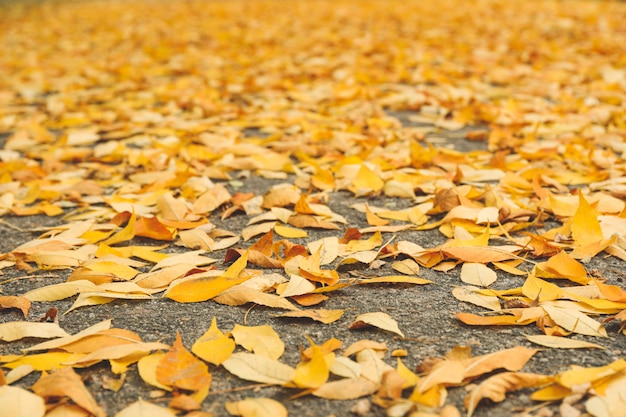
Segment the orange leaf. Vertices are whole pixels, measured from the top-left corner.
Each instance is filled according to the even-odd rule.
[[[561,277],[566,278],[581,284],[586,284],[591,279],[587,277],[586,270],[584,266],[566,253],[564,250],[559,253],[549,258],[545,265],[548,271],[557,275],[557,277]]]
[[[469,395],[465,397],[464,404],[468,412],[467,416],[471,417],[479,403],[484,398],[488,398],[495,402],[502,402],[505,398],[506,392],[542,385],[549,381],[549,377],[543,375],[526,373],[511,372],[507,372],[492,376],[484,381],[473,390]]]
[[[25,319],[28,315],[31,304],[30,300],[24,297],[20,296],[0,296],[0,308],[6,309],[15,308],[20,309],[22,312]]]
[[[140,217],[135,224],[135,234],[138,236],[146,237],[158,240],[173,241],[176,235],[176,229],[166,227],[157,217]]]
[[[32,386],[32,390],[41,397],[49,398],[50,397],[67,397],[84,409],[97,417],[106,417],[106,413],[103,409],[99,407],[92,395],[88,391],[79,375],[73,369],[68,367],[56,371],[48,375],[44,375]]]
[[[198,359],[184,348],[179,332],[176,333],[176,341],[166,355],[162,358],[157,367],[157,379],[159,383],[169,386],[192,391],[198,391],[210,385],[212,378],[205,363]]]

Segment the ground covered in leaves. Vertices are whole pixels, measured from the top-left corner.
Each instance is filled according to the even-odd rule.
[[[626,403],[626,362],[623,351],[626,292],[622,284],[626,249],[626,4],[606,1],[438,1],[187,1],[48,2],[3,6],[0,16],[0,209],[2,233],[0,267],[0,415],[59,416],[344,416],[564,415],[623,416]]]

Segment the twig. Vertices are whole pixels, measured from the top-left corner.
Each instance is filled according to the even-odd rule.
[[[0,224],[5,226],[9,228],[23,233],[27,231],[23,229],[8,222],[2,219],[0,219]]]
[[[0,281],[0,285],[3,285],[11,282],[25,279],[38,278],[60,278],[60,276],[59,275],[51,274],[45,274],[43,275],[29,275],[25,276],[15,277],[2,281]]]
[[[250,390],[259,388],[263,388],[273,386],[275,386],[275,384],[266,383],[262,383],[260,384],[254,384],[241,387],[238,387],[225,390],[217,391],[213,391],[208,393],[209,396],[213,395],[224,394],[235,392]]]

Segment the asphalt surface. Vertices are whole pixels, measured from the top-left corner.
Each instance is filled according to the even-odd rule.
[[[327,325],[304,319],[275,318],[276,310],[259,306],[227,307],[211,301],[183,304],[158,296],[149,301],[117,301],[100,306],[80,308],[60,317],[60,325],[69,333],[74,333],[102,320],[113,319],[113,326],[137,332],[144,341],[160,341],[171,344],[179,331],[187,348],[207,330],[213,317],[217,317],[220,329],[229,331],[235,324],[258,325],[268,324],[276,330],[287,347],[281,361],[293,365],[299,361],[299,345],[307,346],[306,334],[318,344],[334,336],[347,346],[361,339],[368,339],[387,343],[390,352],[396,349],[407,349],[408,355],[403,361],[412,369],[428,357],[440,357],[455,346],[470,346],[474,355],[484,354],[520,345],[537,348],[525,339],[523,335],[542,334],[535,326],[515,327],[470,327],[459,322],[453,315],[459,312],[480,312],[480,308],[456,300],[451,293],[453,287],[460,284],[460,266],[447,273],[422,268],[420,277],[434,281],[429,285],[404,285],[354,286],[332,293],[322,308],[345,309],[347,313],[337,322]],[[203,409],[217,416],[227,416],[223,403],[251,396],[269,397],[282,401],[292,416],[350,416],[356,401],[330,401],[312,397],[290,398],[294,391],[273,387],[255,388],[254,384],[238,379],[221,368],[211,367],[213,378],[210,396],[203,402]],[[544,349],[534,356],[524,370],[531,372],[550,374],[565,370],[572,364],[588,367],[608,364],[622,355],[623,335],[617,333],[619,323],[607,323],[610,338],[602,341],[607,350],[572,350]],[[140,379],[135,366],[131,367],[121,390],[115,393],[102,387],[115,377],[104,363],[79,371],[87,386],[100,404],[111,416],[138,398],[150,398],[153,389]],[[7,215],[2,220],[24,231],[1,224],[0,252],[6,253],[17,246],[38,236],[45,227],[58,224],[61,219],[42,216],[18,217]],[[65,281],[70,272],[66,270],[39,271],[29,274],[12,269],[5,269],[0,287],[3,295],[19,295],[38,287]],[[363,214],[349,207],[355,203],[364,201],[393,208],[401,208],[409,204],[407,200],[388,198],[355,198],[348,192],[331,193],[329,207],[346,218],[350,227],[367,227]],[[483,402],[476,412],[476,416],[494,417],[520,413],[537,404],[529,399],[530,390],[511,393],[503,403]],[[382,310],[397,320],[406,338],[399,338],[390,333],[374,329],[353,331],[347,328],[357,315]],[[597,256],[586,266],[590,269],[597,269],[608,282],[618,284],[624,281],[623,264],[614,258]],[[434,247],[446,240],[437,230],[399,232],[397,238],[411,241],[426,247]],[[253,192],[261,196],[279,181],[251,176],[236,189],[229,185],[231,191]],[[479,148],[485,144],[465,141],[463,131],[452,135],[436,134],[438,144],[467,150]],[[33,303],[28,320],[36,320],[53,306],[63,313],[72,305],[73,299],[49,303]],[[242,230],[249,219],[243,214],[222,221],[214,213],[210,220],[218,226],[233,231]],[[498,280],[492,288],[503,289],[522,286],[524,278],[500,272]],[[7,344],[0,342],[0,354],[18,354],[19,349],[33,344],[30,340]],[[448,403],[455,404],[461,411],[465,388],[456,388],[449,391]],[[0,313],[0,322],[23,319],[17,310],[5,310]],[[337,231],[310,231],[310,240],[337,234]],[[373,404],[367,416],[385,416],[385,410]],[[365,271],[370,275],[393,273],[388,265],[380,269]],[[31,375],[18,384],[27,387],[33,384],[39,376]],[[164,405],[172,398],[167,396],[152,402]],[[223,259],[224,251],[211,253],[212,258]],[[598,342],[586,336],[572,336],[576,339]],[[404,123],[409,123],[406,113],[398,115]],[[385,360],[391,364],[396,362],[388,354]],[[254,240],[239,245],[247,248]],[[173,246],[166,251],[183,251]],[[348,277],[351,272],[346,270],[341,276]]]
[[[346,311],[340,321],[327,325],[305,319],[276,318],[277,310],[255,305],[237,307],[225,306],[212,301],[182,304],[157,295],[149,301],[116,300],[110,304],[81,308],[59,317],[61,327],[71,335],[105,319],[112,319],[114,327],[135,331],[145,341],[172,344],[179,332],[187,349],[209,328],[212,318],[216,316],[220,330],[228,331],[236,324],[273,326],[287,348],[280,360],[294,367],[300,360],[299,346],[308,346],[307,335],[318,344],[333,337],[342,341],[344,347],[364,338],[387,343],[389,349],[384,361],[395,366],[395,360],[389,353],[396,349],[405,349],[409,355],[402,360],[411,370],[432,357],[441,357],[455,346],[470,346],[475,356],[517,346],[538,347],[528,342],[524,335],[543,334],[535,325],[514,327],[469,327],[456,320],[455,314],[461,312],[483,312],[481,308],[457,300],[452,294],[453,287],[460,284],[460,265],[446,273],[422,268],[420,277],[434,282],[427,285],[388,284],[384,285],[354,285],[333,293],[321,306],[326,309],[342,309]],[[262,387],[235,377],[220,367],[210,366],[213,379],[209,395],[201,407],[217,417],[228,416],[224,403],[250,397],[269,397],[281,401],[289,411],[289,415],[307,417],[352,416],[357,401],[329,401],[309,396],[290,398],[298,391],[277,387]],[[567,369],[573,364],[588,367],[605,365],[624,356],[624,335],[618,333],[619,321],[605,323],[610,338],[600,339],[573,334],[571,338],[602,344],[607,350],[576,350],[542,349],[530,360],[524,371],[551,375]],[[139,398],[148,399],[156,404],[167,405],[172,395],[152,399],[154,390],[140,379],[135,365],[131,366],[121,390],[114,392],[104,387],[117,377],[110,370],[107,362],[77,371],[100,406],[111,416]],[[18,246],[39,236],[47,227],[62,224],[62,218],[41,216],[19,217],[10,214],[0,217],[0,253],[7,253]],[[66,281],[71,270],[39,270],[32,273],[6,268],[0,276],[0,295],[21,295],[32,289]],[[381,197],[356,198],[347,191],[330,193],[329,208],[348,219],[346,227],[367,227],[364,215],[351,208],[352,204],[366,202],[395,209],[406,207],[411,203],[404,199]],[[539,405],[528,398],[533,390],[521,390],[508,395],[505,402],[496,403],[484,400],[473,415],[479,417],[494,417],[526,414]],[[376,311],[386,312],[396,320],[406,337],[400,338],[391,333],[375,329],[350,330],[349,326],[357,315]],[[616,258],[600,254],[585,265],[589,272],[594,270],[610,283],[624,287],[624,263]],[[486,143],[464,140],[466,131],[441,131],[428,135],[428,140],[437,146],[451,147],[464,152],[486,148]],[[230,192],[251,192],[262,196],[275,184],[294,180],[269,180],[252,175],[237,182],[223,182]],[[396,234],[396,240],[408,240],[430,249],[446,241],[445,237],[435,229],[428,231],[404,231]],[[60,301],[33,303],[28,320],[37,322],[52,306],[63,313],[73,304],[74,298]],[[209,219],[215,226],[240,233],[250,219],[240,213],[223,221],[214,212]],[[498,279],[492,286],[495,290],[522,286],[525,278],[498,271]],[[0,342],[0,355],[19,354],[21,349],[36,343],[33,339],[9,343]],[[387,264],[376,270],[343,270],[340,275],[346,278],[360,274],[375,275],[394,274]],[[463,399],[467,393],[466,387],[450,388],[447,403],[456,405],[463,413]],[[292,241],[302,243],[324,237],[341,235],[343,231],[324,231],[308,229],[310,238]],[[0,310],[0,323],[24,319],[18,310]],[[387,415],[385,410],[371,403],[371,409],[364,416],[377,417]],[[16,385],[31,387],[40,375],[34,372]],[[405,125],[415,125],[410,120],[411,112],[393,113]],[[121,244],[156,244],[147,238]],[[211,257],[224,260],[225,251],[215,251]],[[165,252],[181,252],[185,249],[171,245]],[[0,132],[1,146],[11,132]],[[238,247],[247,248],[257,240],[239,243]],[[558,414],[558,403],[547,408]],[[215,265],[221,269],[226,266],[220,261]],[[251,135],[259,135],[259,131],[247,131]],[[0,0],[0,7],[8,2]]]

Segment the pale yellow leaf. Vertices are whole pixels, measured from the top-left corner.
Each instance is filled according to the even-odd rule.
[[[274,230],[279,236],[287,238],[304,238],[308,237],[308,233],[305,230],[297,228],[285,226],[279,224],[275,224]]]
[[[284,344],[275,330],[268,325],[256,326],[244,326],[236,324],[231,332],[237,344],[254,353],[263,356],[276,360],[284,353]]]
[[[278,361],[264,356],[242,352],[233,354],[221,364],[228,372],[243,379],[260,383],[264,383],[282,385],[292,381],[295,375],[295,369]]]
[[[398,326],[397,322],[387,314],[382,312],[372,312],[370,313],[365,313],[357,316],[354,321],[350,326],[350,330],[351,329],[359,328],[364,323],[368,325],[376,327],[384,330],[389,331],[404,337],[404,335]]]
[[[468,284],[485,287],[489,286],[497,280],[497,273],[482,263],[477,263],[465,262],[462,267],[460,277],[462,281]]]
[[[288,297],[300,295],[309,293],[316,289],[316,285],[315,284],[301,276],[296,274],[291,274],[289,282],[287,284],[280,294],[281,297]]]
[[[591,336],[595,336],[608,337],[606,330],[599,322],[578,311],[571,309],[565,309],[547,305],[543,305],[541,306],[555,323],[560,326],[569,331]]]
[[[247,417],[287,417],[288,415],[287,409],[279,402],[270,398],[246,398],[246,399],[234,402],[226,402],[224,405],[229,414],[236,416]]]
[[[31,351],[52,349],[59,348],[65,345],[76,342],[81,339],[95,334],[103,330],[111,329],[112,319],[108,319],[100,322],[85,329],[73,335],[70,335],[53,340],[44,342],[21,350],[27,352]]]
[[[276,315],[276,317],[301,318],[309,318],[314,320],[325,324],[329,324],[334,322],[340,319],[344,315],[344,310],[311,309],[304,310],[292,311]]]
[[[43,398],[20,387],[6,385],[0,387],[0,416],[5,417],[43,417],[46,412],[45,404]]]
[[[140,398],[139,400],[131,404],[115,414],[115,417],[175,417],[177,413],[173,410],[159,406],[143,400]]]
[[[472,286],[465,286],[463,287],[455,287],[452,291],[453,296],[459,300],[467,302],[494,311],[502,310],[498,296],[486,295],[478,293],[479,288]]]
[[[45,322],[33,322],[18,321],[14,322],[10,322],[0,323],[0,341],[9,342],[25,338],[38,338],[49,339],[69,336],[58,324]]]
[[[392,263],[391,267],[398,272],[408,275],[419,275],[420,271],[420,265],[412,259],[408,258],[401,261],[397,261]]]
[[[588,348],[592,348],[607,349],[600,345],[580,340],[571,339],[563,337],[547,335],[526,335],[525,337],[533,343],[538,344],[542,346],[553,348],[569,349]]]
[[[328,382],[323,385],[311,393],[315,396],[326,399],[335,400],[349,400],[363,397],[374,393],[379,389],[380,384],[375,383],[368,379],[360,377],[358,378],[349,378]]]
[[[339,251],[339,242],[337,237],[327,237],[322,239],[308,243],[307,247],[310,253],[315,253],[320,251],[320,265],[327,265],[333,262],[337,258]]]
[[[333,374],[345,378],[356,378],[360,377],[362,369],[362,365],[344,356],[340,356],[335,358],[329,370]]]
[[[24,294],[23,296],[31,301],[56,301],[71,297],[82,292],[90,292],[97,291],[97,285],[88,280],[83,280],[73,281],[41,287],[30,291]]]

